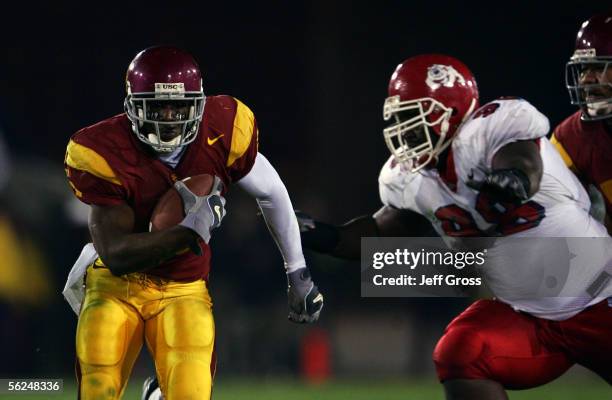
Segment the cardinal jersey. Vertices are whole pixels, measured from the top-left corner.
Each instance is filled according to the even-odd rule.
[[[383,204],[402,209],[410,209],[427,217],[437,231],[451,247],[458,244],[462,237],[495,236],[506,237],[581,237],[606,236],[605,229],[588,215],[590,203],[587,193],[577,179],[566,167],[554,147],[545,137],[549,130],[548,119],[527,102],[521,99],[500,99],[482,106],[457,131],[450,150],[445,169],[425,169],[413,174],[390,158],[383,167],[379,177],[379,190]],[[494,202],[483,193],[479,193],[466,185],[469,180],[481,181],[490,172],[493,158],[497,151],[505,145],[519,140],[534,140],[538,143],[543,163],[543,175],[538,192],[528,201],[521,205]],[[545,301],[535,300],[524,301],[506,300],[515,308],[549,319],[564,319],[578,312],[589,304],[565,304],[563,300],[549,298]],[[485,271],[485,278],[490,288],[500,300],[505,300],[502,294],[510,292],[541,271],[524,271],[520,273],[516,271]],[[599,265],[582,265],[589,271],[575,270],[580,279],[572,284],[586,287],[605,266]]]
[[[177,166],[173,169],[164,163],[133,135],[130,122],[125,114],[121,114],[80,130],[72,136],[67,148],[65,167],[69,182],[76,196],[82,201],[90,205],[108,206],[127,203],[135,213],[135,232],[147,232],[152,211],[160,197],[173,186],[175,181],[199,174],[215,175],[222,179],[226,187],[246,175],[252,167],[257,153],[258,131],[255,118],[251,110],[237,99],[224,95],[207,97],[203,117],[197,138],[189,145]],[[179,255],[155,268],[148,270],[147,274],[177,281],[207,280],[210,268],[210,247],[201,241],[203,256],[198,257],[191,252]]]
[[[597,186],[604,196],[606,204],[606,211],[608,215],[612,215],[612,133],[607,130],[604,121],[597,121],[587,122],[580,119],[581,111],[578,111],[559,124],[555,130],[551,141],[557,148],[567,166],[575,172],[581,180]]]

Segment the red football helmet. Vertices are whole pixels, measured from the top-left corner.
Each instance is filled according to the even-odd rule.
[[[566,83],[570,96],[571,103],[579,106],[582,110],[582,120],[599,120],[612,117],[612,71],[610,67],[612,63],[612,12],[594,16],[583,23],[577,35],[575,49],[573,54],[566,66]]]
[[[124,103],[126,114],[132,123],[133,131],[140,140],[159,152],[171,152],[194,141],[197,135],[204,110],[205,97],[203,92],[201,72],[198,65],[192,56],[185,51],[172,47],[158,46],[146,49],[137,54],[129,66],[126,76],[126,85],[127,95]]]
[[[479,99],[478,89],[474,76],[462,62],[447,55],[428,54],[410,58],[399,64],[391,77],[388,88],[388,95],[383,106],[383,116],[386,121],[394,118],[395,122],[383,131],[386,144],[397,161],[408,165],[411,170],[415,172],[426,166],[433,160],[449,145],[454,134],[461,123],[477,108]]]

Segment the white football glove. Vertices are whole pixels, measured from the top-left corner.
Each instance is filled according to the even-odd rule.
[[[312,280],[308,268],[304,267],[287,274],[288,284],[288,298],[289,312],[288,319],[294,322],[301,323],[311,323],[317,321],[324,304],[324,300],[323,295],[319,292],[317,287]]]
[[[177,181],[174,185],[182,199],[186,216],[179,225],[183,226],[192,230],[198,234],[207,244],[210,241],[212,229],[219,227],[223,218],[226,214],[225,206],[226,200],[221,195],[223,184],[220,178],[215,176],[212,189],[209,195],[203,196],[197,196],[181,181]]]

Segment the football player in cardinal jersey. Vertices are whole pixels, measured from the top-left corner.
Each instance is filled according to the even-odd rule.
[[[517,98],[499,98],[480,107],[477,84],[470,70],[459,60],[445,55],[429,54],[409,58],[397,67],[391,78],[383,110],[384,119],[392,123],[382,133],[392,155],[380,171],[379,188],[383,207],[374,214],[357,218],[341,226],[333,226],[298,214],[305,247],[343,258],[360,258],[360,237],[383,236],[427,236],[432,227],[451,246],[465,237],[496,236],[498,244],[510,241],[507,237],[608,237],[604,227],[589,215],[589,198],[581,184],[565,165],[552,144],[546,138],[550,128],[547,118],[528,102]],[[612,287],[606,287],[595,296],[518,299],[502,295],[525,284],[529,278],[544,272],[536,268],[522,279],[515,279],[516,272],[499,271],[495,284],[488,282],[497,299],[476,301],[450,323],[436,346],[433,356],[439,379],[443,384],[448,399],[508,399],[504,389],[531,388],[553,380],[575,363],[581,363],[612,383],[612,309],[605,299],[612,295]],[[583,293],[594,280],[604,274],[605,263],[576,266],[577,280],[567,280],[576,293]]]
[[[566,82],[572,104],[580,106],[580,110],[566,119],[555,128],[551,142],[554,143],[569,168],[587,185],[594,185],[603,194],[606,212],[605,223],[609,232],[612,232],[612,11],[604,14],[597,15],[584,22],[577,35],[575,50],[566,67]]]
[[[210,399],[215,363],[214,346],[215,332],[208,286],[211,252],[208,243],[212,230],[220,224],[225,212],[223,195],[230,184],[236,183],[256,199],[267,224],[283,255],[288,281],[289,319],[296,322],[311,322],[317,319],[323,305],[323,297],[311,280],[302,252],[298,226],[287,191],[275,170],[258,149],[258,128],[253,112],[239,100],[225,95],[204,97],[200,69],[191,55],[174,47],[153,47],[140,52],[129,65],[126,78],[125,112],[78,131],[68,142],[65,166],[70,185],[78,198],[91,206],[89,225],[94,247],[87,245],[69,277],[67,298],[80,314],[76,337],[77,373],[80,399],[119,399],[124,391],[132,367],[145,341],[154,360],[160,387],[167,399]],[[149,233],[149,219],[158,199],[173,186],[177,188],[185,206],[185,218],[178,226]],[[215,175],[215,182],[210,196],[197,197],[180,180],[199,174]],[[84,300],[78,297],[83,284],[83,275],[85,286]]]

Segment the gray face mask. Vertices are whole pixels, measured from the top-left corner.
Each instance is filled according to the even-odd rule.
[[[612,81],[608,79],[612,65],[612,57],[595,57],[585,52],[577,51],[566,66],[566,84],[570,97],[571,104],[579,106],[582,110],[581,120],[600,120],[612,117]]]
[[[125,112],[132,123],[132,128],[138,139],[148,145],[156,151],[162,153],[170,153],[181,147],[192,143],[197,136],[204,111],[205,99],[203,92],[183,92],[179,94],[171,92],[148,92],[144,93],[128,93],[124,103]]]

